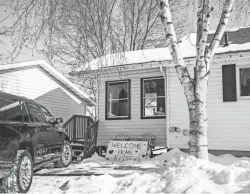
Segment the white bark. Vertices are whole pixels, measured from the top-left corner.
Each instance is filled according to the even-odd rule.
[[[207,40],[209,28],[211,11],[212,11],[212,7],[211,0],[198,0],[197,27],[197,58],[193,81],[191,78],[180,52],[179,45],[178,45],[172,20],[168,0],[157,0],[161,11],[161,18],[169,45],[168,46],[173,59],[178,76],[181,83],[184,88],[184,92],[187,99],[190,119],[190,130],[189,153],[194,156],[201,159],[208,159],[208,148],[207,131],[208,125],[206,96],[210,64],[215,51],[219,44],[226,27],[233,6],[234,0],[225,0],[224,6],[222,12],[221,18],[212,42],[208,48],[207,44]]]
[[[213,40],[210,44],[207,50],[205,55],[206,61],[207,65],[208,63],[208,68],[209,70],[209,66],[217,48],[219,45],[226,28],[227,25],[233,8],[234,0],[225,0],[225,1],[222,12],[220,20],[218,26],[214,35]]]
[[[178,44],[176,35],[172,19],[168,0],[158,0],[158,4],[160,8],[160,15],[165,32],[169,50],[171,54],[173,59],[173,63],[175,64],[175,68],[178,75],[180,81],[184,89],[184,93],[189,102],[193,101],[194,97],[193,94],[193,89],[194,89],[192,80],[190,76],[185,63],[182,56],[181,55],[180,49]]]

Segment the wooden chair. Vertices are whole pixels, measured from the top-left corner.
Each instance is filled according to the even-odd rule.
[[[123,134],[120,134],[116,135],[114,138],[113,136],[113,140],[120,141],[129,141],[130,137],[127,135]]]
[[[155,140],[155,137],[150,133],[145,133],[143,134],[139,137],[138,138],[139,141],[148,141],[148,144],[150,148],[154,148],[154,145],[153,140]]]
[[[153,140],[155,140],[155,137],[150,133],[146,133],[142,134],[139,138],[138,136],[138,141],[148,141],[148,149],[147,154],[150,158],[153,157],[153,153],[152,149],[154,148]]]

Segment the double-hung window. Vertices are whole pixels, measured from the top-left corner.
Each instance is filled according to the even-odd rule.
[[[141,79],[141,90],[142,94],[141,105],[141,118],[165,118],[165,93],[164,78],[162,77],[157,77],[155,78],[147,78]]]
[[[240,86],[240,96],[250,96],[250,67],[245,67],[243,68],[239,68],[239,72]]]
[[[106,82],[106,119],[129,119],[130,117],[130,80],[122,80],[120,81],[114,81]]]

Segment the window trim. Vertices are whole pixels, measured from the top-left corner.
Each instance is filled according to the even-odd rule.
[[[140,79],[141,85],[140,83],[141,89],[141,99],[140,97],[141,105],[141,119],[165,119],[166,117],[166,103],[165,106],[165,115],[153,116],[144,116],[144,80],[150,80],[159,79],[163,79],[164,83],[164,102],[166,102],[166,91],[165,80],[163,76],[159,76],[155,77],[148,77],[142,78]]]
[[[131,119],[131,81],[130,79],[127,79],[123,80],[118,80],[110,81],[106,81],[105,88],[106,86],[105,91],[105,120],[127,120]],[[128,106],[129,110],[128,112],[128,116],[122,116],[114,118],[109,118],[108,115],[108,106],[107,108],[108,102],[107,104],[108,100],[108,84],[111,83],[117,83],[120,82],[127,82],[128,86]]]
[[[241,92],[240,87],[241,89],[240,82],[240,69],[249,68],[250,68],[250,66],[249,62],[247,63],[246,63],[239,65],[236,64],[236,86],[237,96],[237,100],[250,100],[250,96],[241,96],[240,94]]]

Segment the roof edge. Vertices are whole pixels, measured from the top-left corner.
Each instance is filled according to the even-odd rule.
[[[6,64],[0,66],[0,70],[5,70],[18,68],[23,67],[35,66],[39,66],[47,72],[52,76],[56,78],[58,81],[67,86],[69,86],[69,89],[73,89],[72,90],[76,95],[76,96],[81,98],[86,101],[87,101],[87,104],[91,106],[95,106],[96,104],[96,102],[89,97],[86,93],[81,90],[67,78],[64,76],[52,66],[49,64],[44,60],[37,60],[33,61],[23,62],[18,63]]]

